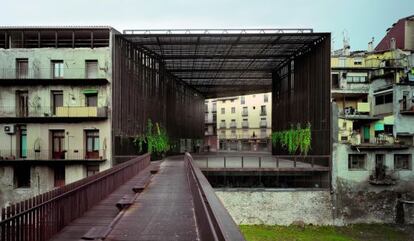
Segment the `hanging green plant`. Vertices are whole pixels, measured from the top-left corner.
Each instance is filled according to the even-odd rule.
[[[291,154],[295,153],[300,152],[300,154],[307,155],[311,147],[311,127],[310,123],[307,123],[306,128],[302,128],[299,122],[295,128],[291,124],[291,128],[287,130],[276,132],[271,133],[272,144],[275,146],[279,145],[283,148],[287,149],[287,151]]]
[[[143,148],[144,144],[146,144],[147,150],[145,150],[149,153],[154,153],[158,155],[165,154],[171,148],[169,139],[166,130],[162,127],[156,121],[155,125],[155,129],[151,119],[148,120],[145,133],[136,137],[134,140],[134,143],[140,152],[144,151]]]

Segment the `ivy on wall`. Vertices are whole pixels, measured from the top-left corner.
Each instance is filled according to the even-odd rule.
[[[271,134],[272,144],[275,146],[279,144],[283,148],[285,148],[291,155],[298,152],[306,156],[311,148],[311,124],[308,122],[305,128],[301,128],[300,122],[296,126],[296,128],[294,128],[293,124],[289,130],[274,132]]]

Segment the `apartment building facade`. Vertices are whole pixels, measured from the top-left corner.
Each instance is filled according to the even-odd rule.
[[[271,144],[269,139],[271,132],[271,93],[264,93],[262,94],[248,95],[216,99],[217,111],[217,129],[219,144],[219,150],[238,151],[271,151]]]
[[[203,98],[168,73],[163,63],[154,54],[140,48],[111,27],[0,27],[0,206],[27,198],[100,172],[139,153],[133,142],[134,138],[145,131],[147,120],[150,119],[166,128],[169,135],[178,150],[182,149],[179,143],[191,143],[203,137]]]
[[[0,176],[1,204],[29,197],[72,182],[106,169],[112,166],[111,139],[110,100],[111,66],[110,29],[84,29],[38,31],[30,28],[24,36],[20,31],[3,30],[9,33],[0,51],[0,158],[2,172]],[[34,37],[39,37],[38,41],[34,41]]]

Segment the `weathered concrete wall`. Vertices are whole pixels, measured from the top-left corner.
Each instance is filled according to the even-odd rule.
[[[255,224],[278,225],[289,225],[296,221],[302,221],[305,223],[323,225],[329,225],[333,224],[332,219],[331,196],[329,191],[313,190],[303,191],[261,190],[242,191],[236,190],[223,190],[217,189],[216,194],[223,203],[237,224]]]
[[[43,193],[52,189],[54,185],[54,176],[53,169],[49,167],[45,166],[35,166],[31,168],[30,187],[26,188],[15,188],[14,183],[13,166],[0,166],[0,207],[16,202],[24,200],[39,194]]]

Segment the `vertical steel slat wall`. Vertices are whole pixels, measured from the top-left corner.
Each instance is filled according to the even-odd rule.
[[[272,74],[273,82],[272,90],[273,94],[272,103],[272,131],[288,130],[293,124],[296,129],[296,123],[301,123],[302,128],[307,122],[311,122],[312,139],[310,155],[331,155],[331,124],[330,120],[331,116],[330,103],[330,34],[326,34],[325,38],[315,45],[307,52],[300,55]],[[281,155],[286,154],[286,151],[279,147],[273,147],[273,154]]]
[[[204,112],[203,114],[204,98],[199,93],[171,74],[166,70],[163,62],[157,55],[127,40],[121,36],[117,35],[114,38],[112,96],[112,115],[114,152],[114,156],[121,155],[128,155],[136,153],[136,149],[133,144],[132,141],[135,136],[144,132],[148,119],[159,123],[165,127],[170,137],[175,140],[182,138],[195,139],[203,138]]]

